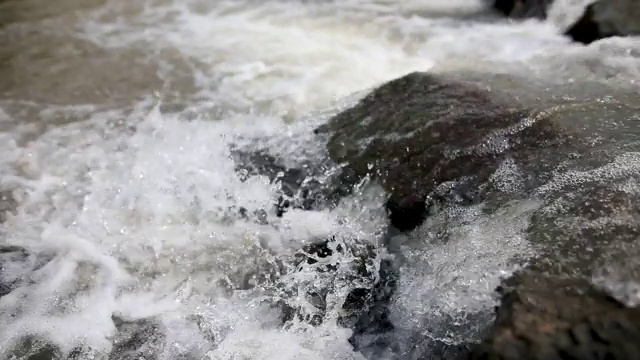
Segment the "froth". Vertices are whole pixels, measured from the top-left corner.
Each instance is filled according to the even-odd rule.
[[[0,306],[13,317],[3,317],[3,348],[9,348],[16,340],[35,335],[57,344],[66,352],[83,345],[99,352],[109,351],[114,330],[111,314],[131,319],[156,317],[165,323],[173,351],[180,346],[202,352],[212,345],[186,317],[195,316],[228,296],[227,287],[245,289],[247,298],[237,297],[231,305],[245,323],[237,328],[223,319],[209,319],[214,327],[235,327],[228,333],[238,337],[227,340],[219,334],[220,349],[211,353],[212,358],[249,353],[275,356],[283,350],[253,337],[291,337],[309,357],[353,356],[346,343],[330,349],[312,342],[309,350],[303,350],[308,335],[283,334],[276,326],[256,333],[257,320],[269,313],[246,312],[253,302],[261,298],[259,289],[246,288],[246,276],[263,261],[265,271],[277,267],[278,257],[299,248],[307,241],[337,234],[374,239],[381,219],[369,216],[361,221],[344,221],[343,217],[367,212],[366,196],[354,199],[360,206],[351,206],[348,201],[333,212],[309,212],[291,211],[278,219],[274,212],[279,187],[261,175],[242,179],[230,154],[231,143],[242,146],[268,146],[269,141],[253,144],[250,139],[294,133],[299,124],[287,126],[281,119],[265,117],[239,117],[215,121],[205,119],[183,120],[176,115],[162,114],[156,105],[148,113],[136,112],[123,120],[128,126],[104,127],[104,113],[97,113],[86,121],[53,128],[24,148],[12,147],[10,158],[19,163],[25,155],[37,162],[30,180],[15,181],[25,193],[17,213],[3,225],[8,242],[45,257],[43,266],[34,271],[30,262],[16,272],[27,272],[33,283],[22,286],[0,299]],[[268,220],[266,224],[243,219],[239,214],[241,207],[248,214],[263,212]],[[333,340],[347,333],[317,329],[330,333]],[[25,174],[16,171],[15,179],[24,179]],[[378,209],[381,205],[371,203],[370,210]],[[246,341],[256,345],[247,348]]]
[[[502,279],[524,264],[526,260],[536,254],[526,238],[525,231],[529,223],[530,215],[541,205],[534,201],[524,201],[510,204],[492,215],[482,214],[483,204],[465,209],[448,209],[429,219],[407,239],[401,250],[405,259],[401,272],[399,289],[391,310],[396,324],[404,324],[404,330],[418,329],[431,339],[443,341],[448,344],[475,340],[485,323],[491,316],[491,309],[495,304],[494,291]],[[457,329],[455,334],[450,331],[450,327],[460,323],[464,328]],[[473,316],[480,316],[474,322]],[[448,327],[439,323],[447,323]]]

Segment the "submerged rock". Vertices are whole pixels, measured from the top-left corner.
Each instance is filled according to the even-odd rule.
[[[497,310],[497,318],[488,339],[474,350],[471,359],[534,359],[538,360],[555,359],[635,359],[640,353],[640,309],[634,308],[629,309],[615,299],[586,282],[526,274],[511,280],[510,284],[501,289],[502,295],[502,304]]]
[[[46,341],[33,337],[28,337],[18,342],[9,356],[13,359],[36,360],[46,360],[61,359],[63,358],[63,354],[58,347]]]
[[[279,286],[283,310],[283,322],[288,323],[300,321],[319,326],[324,321],[328,311],[339,312],[338,322],[343,326],[354,329],[357,334],[372,330],[372,325],[382,329],[390,324],[385,319],[384,309],[376,307],[387,302],[394,285],[394,277],[390,262],[386,259],[379,259],[377,249],[370,243],[353,239],[344,240],[333,238],[323,241],[312,242],[295,254],[294,267],[282,277]],[[306,301],[295,300],[300,297]]]
[[[587,44],[606,37],[619,36],[640,35],[640,3],[636,0],[599,0],[586,7],[581,17],[567,30],[566,34],[576,41]]]
[[[112,351],[109,355],[109,359],[127,360],[140,359],[152,359],[159,358],[164,349],[165,343],[165,337],[162,331],[161,325],[153,319],[143,319],[132,321],[128,321],[114,316],[112,318],[117,329],[117,333],[114,339]]]
[[[17,287],[28,267],[29,253],[26,249],[16,246],[0,246],[0,297],[7,295]]]
[[[309,210],[335,205],[340,196],[348,193],[336,182],[331,180],[331,171],[335,166],[330,162],[316,164],[309,162],[298,167],[287,167],[277,158],[265,152],[259,151],[248,152],[235,149],[233,153],[237,165],[236,170],[243,181],[252,176],[266,176],[272,183],[280,185],[280,197],[275,205],[276,214],[279,218],[290,208]],[[244,217],[251,216],[240,209],[240,215]]]

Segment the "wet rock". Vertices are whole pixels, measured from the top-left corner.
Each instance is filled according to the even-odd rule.
[[[458,204],[464,206],[486,200],[491,192],[489,188],[481,188],[508,157],[522,160],[522,166],[553,167],[559,161],[556,149],[562,149],[568,140],[548,119],[529,120],[527,112],[495,100],[491,93],[473,84],[424,73],[413,73],[380,86],[355,106],[338,115],[316,131],[331,133],[327,147],[333,160],[342,165],[351,184],[368,175],[380,182],[390,195],[387,205],[392,226],[407,232],[419,225],[428,212],[425,206],[436,207],[440,204]],[[536,165],[538,158],[548,160]],[[533,179],[526,187],[534,186]]]
[[[58,347],[46,341],[33,337],[29,337],[23,339],[15,346],[10,356],[11,359],[34,360],[46,360],[61,359],[63,358],[63,354]]]
[[[527,203],[528,226],[522,235],[537,251],[536,257],[528,261],[526,271],[540,278],[565,278],[570,280],[567,286],[575,292],[602,267],[614,267],[618,274],[629,281],[640,281],[640,263],[636,255],[640,249],[640,166],[640,124],[634,120],[640,110],[630,103],[593,100],[555,99],[547,104],[541,99],[534,108],[528,108],[478,81],[468,81],[451,75],[412,73],[378,87],[353,107],[337,115],[315,132],[328,136],[328,154],[344,171],[345,184],[367,177],[380,184],[388,194],[387,208],[391,227],[400,232],[410,232],[419,227],[432,226],[433,222],[423,222],[425,218],[443,218],[436,228],[424,228],[424,232],[437,232],[438,241],[447,242],[450,232],[447,226],[464,209],[481,209],[474,216],[493,216],[509,210],[509,204]],[[562,308],[568,317],[580,315],[579,307]],[[550,304],[562,298],[547,292]],[[570,351],[577,354],[581,345],[574,342]],[[454,322],[440,324],[456,332]],[[518,282],[515,286],[517,292],[524,283]]]
[[[635,0],[608,0],[604,1],[600,0],[593,3],[586,7],[581,17],[567,30],[566,35],[570,36],[573,40],[586,44],[608,37],[636,35],[640,34],[640,3]]]
[[[532,17],[541,19],[546,18],[548,9],[553,2],[553,0],[494,0],[492,3],[492,7],[499,12],[507,16],[514,18],[530,18]]]
[[[0,297],[7,295],[17,287],[28,267],[29,255],[28,251],[22,247],[7,245],[9,246],[0,246]]]
[[[248,152],[235,149],[233,155],[237,164],[236,170],[240,176],[244,180],[251,176],[267,176],[272,183],[279,183],[281,194],[276,204],[276,215],[280,217],[290,208],[307,210],[318,209],[335,204],[340,194],[340,184],[334,181],[327,181],[333,167],[330,162],[323,162],[316,164],[310,162],[295,168],[287,167],[278,159],[268,153],[259,151],[253,152]],[[343,190],[342,194],[348,193]]]
[[[593,287],[587,282],[528,274],[524,274],[513,279],[501,289],[502,297],[501,304],[497,309],[497,318],[490,335],[481,345],[474,349],[472,359],[614,359],[636,359],[640,353],[640,309],[628,308],[607,294]]]
[[[164,349],[165,343],[165,337],[162,331],[161,325],[153,319],[142,319],[130,321],[114,316],[112,319],[117,329],[117,333],[114,339],[112,351],[109,355],[109,359],[119,360],[148,359],[152,359],[159,358]]]

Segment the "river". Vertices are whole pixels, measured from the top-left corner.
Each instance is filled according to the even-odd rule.
[[[232,149],[268,149],[293,166],[323,158],[323,144],[310,131],[372,87],[413,71],[494,71],[571,81],[589,79],[626,89],[637,88],[640,77],[640,40],[613,37],[587,46],[573,43],[558,30],[577,16],[575,3],[558,0],[547,20],[508,21],[486,13],[480,0],[354,0],[336,1],[76,0],[5,0],[0,3],[0,212],[0,243],[25,248],[29,255],[5,255],[4,282],[30,275],[9,294],[0,298],[0,357],[5,358],[28,337],[52,344],[64,355],[85,348],[87,357],[108,354],[126,331],[116,328],[112,315],[131,320],[152,318],[157,330],[147,330],[137,337],[149,359],[364,359],[349,343],[350,331],[337,323],[339,308],[330,304],[320,327],[301,323],[282,328],[279,309],[270,305],[275,298],[304,307],[310,303],[288,290],[307,291],[315,286],[328,287],[336,303],[358,284],[355,280],[328,278],[304,271],[279,277],[277,269],[309,240],[339,235],[379,244],[385,225],[380,189],[367,187],[344,200],[338,208],[290,212],[278,218],[273,209],[279,187],[264,176],[239,177]],[[478,222],[466,225],[459,236],[474,240],[431,247],[409,255],[427,260],[429,270],[407,268],[392,308],[392,320],[399,325],[398,342],[409,332],[425,334],[446,342],[464,341],[467,334],[438,328],[438,316],[492,308],[498,277],[510,272],[507,260],[532,250],[519,233],[523,226],[517,218],[504,217],[499,224]],[[427,329],[418,318],[427,316],[435,319]],[[272,274],[274,279],[250,280],[255,275]],[[404,358],[396,352],[372,358]],[[239,213],[262,214],[260,222]],[[509,237],[509,248],[494,239]]]

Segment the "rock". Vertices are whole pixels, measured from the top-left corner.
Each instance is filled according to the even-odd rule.
[[[510,211],[510,204],[526,203],[527,224],[522,235],[536,251],[536,256],[526,262],[526,271],[537,278],[568,278],[567,292],[577,292],[603,267],[611,267],[626,281],[640,281],[640,242],[640,127],[635,119],[640,110],[636,104],[615,100],[602,101],[597,98],[558,98],[545,104],[543,97],[531,109],[494,88],[451,75],[412,73],[378,87],[353,107],[344,111],[315,131],[328,137],[327,149],[331,159],[345,171],[340,175],[344,183],[352,184],[368,176],[388,193],[387,207],[391,227],[406,233],[419,227],[432,225],[426,218],[439,219],[443,229],[424,228],[424,232],[438,232],[438,241],[447,243],[449,235],[447,216],[455,217],[462,209],[479,209],[468,213],[478,218]],[[571,320],[581,315],[580,306],[561,308]],[[515,291],[527,291],[526,282],[516,281]],[[562,298],[547,291],[550,304]],[[515,348],[524,359],[528,350]],[[572,351],[579,351],[579,344],[573,343]],[[509,239],[504,238],[505,246],[509,246]]]
[[[21,247],[8,245],[10,246],[0,246],[0,297],[7,295],[17,287],[30,266],[29,263],[29,254],[27,250]]]
[[[471,359],[499,359],[504,360],[515,359],[637,359],[640,353],[640,308],[628,308],[602,291],[595,288],[587,282],[525,274],[511,280],[510,286],[501,289],[502,297],[501,306],[497,308],[497,318],[490,335],[481,345],[474,349]]]
[[[506,16],[514,18],[538,18],[542,19],[546,18],[548,9],[554,0],[494,0],[492,4],[493,8]]]
[[[321,162],[317,164],[309,162],[295,168],[284,166],[280,160],[264,151],[254,151],[250,152],[234,149],[233,155],[237,164],[236,170],[244,181],[250,176],[260,175],[268,177],[271,182],[280,184],[281,195],[275,205],[276,209],[276,215],[280,217],[290,208],[309,210],[335,205],[340,196],[346,193],[341,187],[339,183],[327,179],[327,174],[330,174],[334,165],[330,162]]]
[[[640,3],[635,0],[599,0],[587,6],[582,15],[565,33],[575,41],[587,44],[603,38],[615,36],[627,36],[640,34]]]
[[[58,347],[50,343],[34,337],[23,338],[14,348],[10,356],[11,359],[38,360],[47,360],[60,359],[64,356]]]

